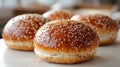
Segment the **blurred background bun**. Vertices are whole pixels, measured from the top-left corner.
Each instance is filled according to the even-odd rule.
[[[86,25],[91,27],[95,32],[97,32],[98,35],[100,39],[100,45],[108,45],[114,43],[117,37],[119,28],[118,29],[118,25],[116,21],[105,15],[99,14],[96,14],[92,15],[84,15],[86,16],[74,15],[71,19],[71,20],[75,20],[80,22]]]
[[[65,19],[70,19],[72,16],[73,15],[71,11],[63,9],[52,9],[54,10],[50,10],[44,13],[43,16],[44,17],[49,19],[52,20]]]

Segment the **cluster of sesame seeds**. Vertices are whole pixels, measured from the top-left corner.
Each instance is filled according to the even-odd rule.
[[[50,19],[51,20],[64,19],[71,19],[69,18],[73,15],[72,14],[69,10],[65,10],[61,9],[63,10],[59,9],[57,10],[51,10],[43,14],[43,16]]]
[[[26,40],[33,39],[36,32],[43,24],[45,24],[48,20],[42,17],[41,15],[37,14],[22,14],[24,15],[20,15],[13,18],[9,21],[8,20],[7,26],[6,24],[3,34],[4,32],[9,34],[7,34],[10,38],[11,39],[18,39],[16,40],[22,39]]]
[[[116,22],[114,20],[107,16],[99,14],[94,14],[96,15],[84,15],[86,16],[75,15],[70,19],[72,20],[79,21],[79,22],[91,27],[95,32],[98,32],[96,33],[100,36],[103,34],[109,34],[111,32],[117,32],[118,30],[118,26]]]
[[[109,17],[107,16],[96,14],[97,15],[84,16],[80,17],[80,21],[81,21],[85,24],[90,26],[91,27],[95,30],[97,31],[101,31],[102,30],[104,32],[116,30],[118,29],[117,23]],[[85,19],[87,20],[84,20]]]
[[[38,42],[45,47],[49,47],[58,49],[62,49],[62,50],[68,47],[73,48],[81,48],[83,46],[89,46],[97,40],[98,40],[98,36],[97,35],[90,27],[86,26],[85,25],[75,21],[69,20],[55,20],[57,21],[52,21],[44,25],[43,26],[43,27],[39,29],[35,37],[35,38],[37,41]]]

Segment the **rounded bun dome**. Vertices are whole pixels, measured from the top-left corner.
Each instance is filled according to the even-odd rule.
[[[61,63],[75,63],[84,61],[88,60],[94,55],[99,44],[99,39],[96,33],[89,27],[76,21],[69,20],[65,20],[65,19],[63,20],[57,20],[49,22],[42,26],[37,32],[35,36],[34,42],[35,46],[35,49],[34,50],[37,56],[41,59],[48,62]]]
[[[42,17],[41,15],[37,14],[22,14],[24,15],[20,15],[13,18],[9,20],[7,24],[5,25],[2,36],[3,36],[3,38],[7,46],[13,49],[20,50],[33,50],[33,39],[37,30],[44,24],[48,21],[48,20]]]
[[[98,35],[100,39],[100,45],[108,45],[115,42],[116,38],[117,38],[118,30],[119,29],[117,24],[116,21],[115,21],[109,17],[101,14],[96,14],[94,15],[87,15],[85,16],[75,15],[70,19],[73,20],[78,21],[86,25],[91,27],[95,32],[97,32]]]

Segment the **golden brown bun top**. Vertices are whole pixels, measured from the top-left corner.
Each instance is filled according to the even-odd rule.
[[[116,21],[107,16],[100,14],[97,14],[93,15],[84,15],[86,16],[75,15],[70,19],[73,20],[79,21],[86,25],[88,25],[94,29],[96,31],[101,31],[102,29],[102,33],[105,32],[110,31],[114,31],[112,30],[117,31],[118,31],[118,26]]]
[[[99,39],[97,35],[90,27],[86,26],[83,24],[76,22],[78,21],[66,20],[55,20],[57,21],[52,21],[47,23],[40,28],[37,32],[35,36],[35,47],[48,51],[53,50],[64,50],[66,52],[70,52],[74,51],[73,52],[77,51],[77,52],[81,50],[86,51],[87,49],[89,50],[93,49],[97,47],[99,42]]]
[[[49,11],[44,13],[43,16],[51,20],[66,19],[70,19],[71,18],[73,14],[68,10],[58,9],[53,9],[55,10],[51,10]]]
[[[26,40],[33,39],[36,32],[40,27],[48,21],[48,20],[42,17],[41,15],[37,14],[22,14],[24,15],[20,15],[15,17],[8,21],[8,22],[4,28],[3,33],[3,39],[11,40],[9,39],[16,40],[24,40],[22,41]]]

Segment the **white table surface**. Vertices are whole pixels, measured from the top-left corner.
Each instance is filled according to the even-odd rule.
[[[99,47],[94,57],[89,61],[83,63],[73,64],[57,64],[44,62],[38,59],[35,55],[33,51],[18,51],[10,49],[5,45],[3,40],[1,38],[0,41],[0,67],[120,67],[120,34],[119,32],[118,37],[115,43],[113,44],[112,45]]]

